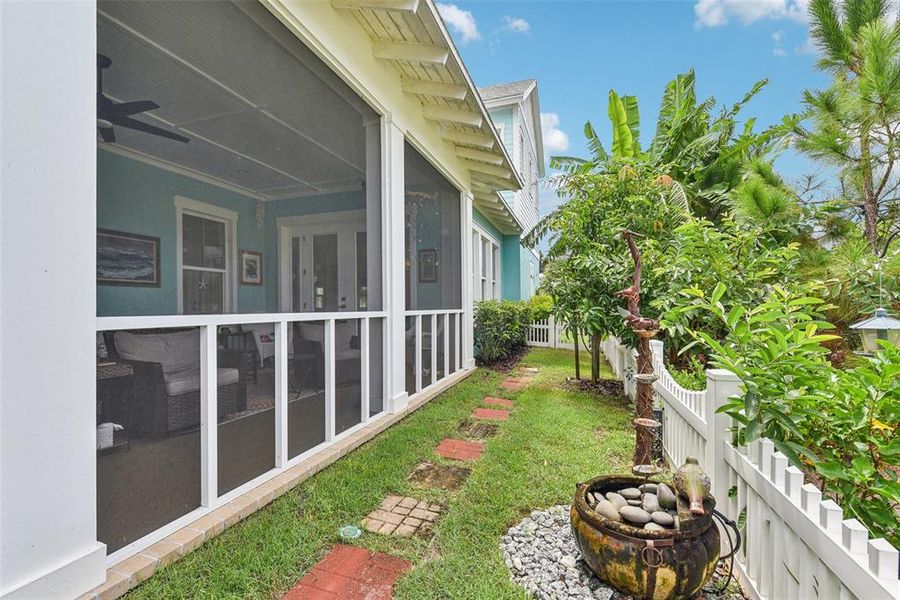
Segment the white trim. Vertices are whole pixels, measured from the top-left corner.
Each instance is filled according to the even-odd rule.
[[[237,228],[238,212],[212,204],[192,199],[179,195],[174,195],[174,203],[176,214],[176,278],[177,302],[176,311],[178,315],[184,314],[183,309],[184,294],[183,285],[183,272],[185,268],[183,261],[183,215],[187,214],[224,223],[226,232],[226,269],[207,269],[196,267],[186,267],[190,270],[224,272],[225,278],[223,289],[224,295],[223,314],[238,312],[238,278],[237,270],[239,263],[238,259]]]
[[[487,299],[499,301],[502,297],[502,280],[501,276],[502,246],[498,240],[473,220],[472,225],[472,245],[476,255],[472,264],[473,276],[473,285],[477,284],[472,297],[477,301]],[[484,254],[484,243],[490,245],[491,251],[486,258]],[[490,292],[490,298],[484,298],[484,292],[486,286]],[[497,259],[495,264],[494,257],[495,250],[497,254]],[[485,265],[484,260],[490,261]],[[488,266],[484,270],[482,266]]]

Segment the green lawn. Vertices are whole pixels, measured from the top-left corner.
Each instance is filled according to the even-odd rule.
[[[573,371],[571,352],[534,348],[520,364],[542,369],[530,388],[505,395],[517,401],[511,417],[487,443],[486,451],[461,490],[453,494],[417,489],[405,479],[421,461],[443,462],[432,450],[443,437],[453,437],[459,424],[486,394],[498,395],[502,373],[481,369],[372,441],[327,468],[254,515],[158,573],[131,593],[128,598],[278,598],[338,541],[337,529],[343,524],[357,523],[390,492],[441,502],[447,506],[431,540],[386,537],[366,532],[356,543],[368,548],[398,555],[413,561],[414,569],[396,584],[397,598],[522,598],[522,591],[511,583],[498,546],[500,536],[531,509],[569,502],[575,483],[610,469],[626,473],[633,447],[629,410],[620,399],[604,398],[568,389],[563,382]]]

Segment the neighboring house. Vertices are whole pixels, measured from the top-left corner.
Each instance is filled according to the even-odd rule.
[[[162,3],[85,1],[70,3],[0,3],[0,69],[4,78],[0,135],[0,238],[2,245],[0,305],[0,596],[7,598],[74,598],[92,589],[113,598],[166,564],[460,380],[473,370],[472,287],[488,286],[472,272],[477,252],[491,257],[490,296],[525,297],[533,291],[537,267],[528,267],[518,240],[536,218],[535,182],[542,163],[536,92],[525,89],[504,136],[523,135],[528,151],[500,138],[431,0],[365,0]],[[473,224],[496,244],[496,250],[472,241]]]
[[[474,287],[474,301],[486,299],[526,300],[533,296],[539,283],[539,256],[536,251],[522,245],[520,238],[534,227],[539,217],[539,203],[538,182],[544,175],[544,158],[537,81],[531,79],[479,88],[479,92],[489,112],[493,123],[523,182],[522,189],[501,191],[501,195],[515,217],[515,224],[510,224],[491,206],[482,206],[477,195],[474,216],[474,238],[473,253],[475,278]]]

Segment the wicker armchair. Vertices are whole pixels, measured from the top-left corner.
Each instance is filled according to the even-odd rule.
[[[161,435],[198,428],[200,424],[199,332],[193,329],[184,331],[114,332],[110,351],[117,359],[131,365],[134,371],[134,404],[125,408],[125,429],[133,435]],[[242,353],[218,350],[218,384],[217,397],[219,422],[229,415],[246,409],[246,388],[247,374],[242,371]]]

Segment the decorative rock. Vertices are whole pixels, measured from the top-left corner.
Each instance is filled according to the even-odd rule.
[[[598,514],[608,519],[615,521],[621,521],[621,517],[618,509],[613,503],[607,500],[602,499],[596,504],[595,510]]]
[[[649,522],[644,525],[644,530],[661,531],[665,531],[668,529],[657,523],[653,522]]]
[[[619,494],[615,492],[609,492],[606,494],[606,498],[615,505],[617,509],[623,506],[627,505],[627,501],[624,497]]]
[[[666,512],[660,511],[656,511],[651,513],[651,518],[654,522],[666,527],[671,527],[674,523],[674,517]]]
[[[575,569],[577,565],[577,560],[575,556],[570,555],[566,555],[559,561],[568,568]]]
[[[647,493],[651,493],[656,494],[658,487],[656,483],[644,483],[646,484],[640,485],[638,489],[642,492]]]
[[[647,512],[637,507],[630,506],[626,506],[619,509],[621,516],[632,523],[635,523],[643,525],[649,522],[651,518]]]
[[[644,493],[642,500],[642,508],[647,512],[652,514],[654,512],[660,511],[661,509],[657,496],[654,494],[648,493]]]
[[[640,499],[642,494],[640,490],[636,488],[626,488],[619,491],[619,494],[626,499]]]
[[[661,507],[668,509],[672,509],[676,508],[676,497],[673,491],[665,484],[662,483],[658,485],[657,496],[658,501]]]
[[[592,505],[596,504],[597,500],[593,493],[588,491],[587,496],[588,503]]]
[[[643,504],[641,500],[628,500],[626,501],[628,505],[633,506],[639,507]]]

